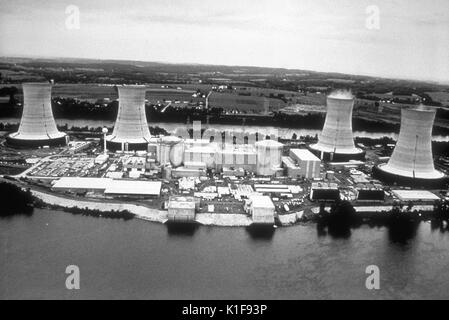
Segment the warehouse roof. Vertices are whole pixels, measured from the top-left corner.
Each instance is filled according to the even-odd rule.
[[[392,190],[392,191],[399,199],[403,201],[414,200],[436,200],[441,199],[436,195],[434,194],[429,191],[423,190]]]
[[[116,194],[143,195],[160,195],[161,181],[146,181],[124,180],[115,180],[108,178],[96,178],[74,177],[64,177],[56,181],[52,188],[56,189],[88,189],[104,190],[104,193],[113,195]]]
[[[116,194],[137,195],[160,195],[161,185],[161,181],[145,181],[117,180],[113,180],[113,183],[108,186],[105,191],[105,194],[109,194],[112,195]]]
[[[266,196],[254,195],[250,195],[250,199],[252,200],[252,206],[256,208],[273,208],[274,210],[274,205],[270,197]]]
[[[321,160],[308,150],[306,149],[290,149],[290,152],[294,154],[294,156],[301,160],[307,161],[308,160],[315,161],[319,161]]]
[[[185,197],[181,196],[171,196],[169,200],[168,209],[195,209],[195,201],[194,197],[189,196]]]
[[[77,177],[63,177],[57,181],[53,184],[53,188],[58,189],[106,189],[108,185],[112,184],[113,180],[108,178],[99,178]]]

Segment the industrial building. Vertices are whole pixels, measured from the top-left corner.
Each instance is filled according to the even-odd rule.
[[[306,149],[290,149],[289,158],[292,159],[294,163],[296,163],[299,169],[297,175],[301,177],[308,179],[319,178],[320,176],[320,170],[321,160],[308,150]]]
[[[252,216],[253,224],[266,224],[273,225],[274,223],[275,211],[275,207],[270,197],[268,196],[254,195],[250,195],[249,200],[249,212]]]
[[[161,183],[160,181],[140,181],[120,180],[116,180],[109,178],[96,178],[74,177],[63,177],[53,183],[52,190],[57,191],[75,193],[79,194],[89,192],[94,192],[94,193],[117,197],[121,196],[142,198],[143,197],[160,197]]]
[[[405,202],[406,201],[417,201],[434,203],[435,201],[440,199],[438,196],[431,192],[426,190],[392,190],[392,193],[400,200]]]
[[[216,155],[219,149],[212,143],[206,146],[194,146],[186,148],[184,152],[184,163],[189,162],[202,162],[206,164],[206,167],[210,169],[215,168],[216,162]]]
[[[319,156],[320,159],[334,161],[347,161],[351,159],[360,160],[364,159],[364,151],[356,147],[354,143],[352,128],[352,115],[354,100],[352,96],[343,96],[331,95],[327,97],[327,107],[325,123],[321,132],[318,137],[318,143],[309,146],[310,150]]]
[[[195,198],[189,196],[185,197],[181,196],[172,196],[169,198],[168,209],[168,220],[171,222],[176,222],[191,223],[195,221],[195,211],[196,205]]]
[[[68,144],[68,136],[64,133],[58,131],[52,110],[51,99],[51,83],[23,83],[22,87],[24,100],[23,111],[18,131],[7,136],[7,143],[12,146],[25,147],[59,146]]]
[[[415,108],[401,109],[401,125],[398,140],[389,161],[385,164],[381,164],[373,169],[373,175],[377,178],[389,183],[394,184],[414,186],[439,186],[443,184],[445,179],[444,174],[436,170],[434,166],[431,141],[432,135],[432,129],[436,111],[428,107],[420,106]]]
[[[216,155],[216,169],[219,170],[223,169],[225,167],[229,167],[240,168],[247,171],[252,172],[256,171],[257,158],[257,154],[254,145],[242,144],[226,144],[221,148],[219,149]]]
[[[385,193],[382,186],[380,185],[368,183],[359,183],[361,184],[357,184],[355,188],[356,192],[356,199],[359,201],[378,201],[383,202],[385,199]]]
[[[118,87],[119,99],[119,107],[117,117],[112,134],[105,137],[109,149],[126,151],[131,150],[147,150],[151,136],[146,118],[145,105],[145,97],[146,87],[142,85],[127,85]]]
[[[316,182],[311,184],[310,200],[315,201],[313,200],[324,201],[336,201],[340,199],[340,194],[337,183],[330,183]]]
[[[290,157],[284,156],[280,159],[282,160],[282,165],[285,170],[284,169],[284,174],[289,177],[293,178],[300,177],[301,173],[299,165]]]

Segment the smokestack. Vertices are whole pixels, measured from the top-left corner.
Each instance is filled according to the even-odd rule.
[[[360,149],[355,147],[352,130],[352,113],[354,102],[353,96],[349,93],[343,93],[330,94],[327,98],[327,109],[325,122],[322,131],[319,135],[318,139],[318,143],[310,146],[311,151],[320,156],[323,155],[324,160],[341,161],[346,161],[352,159],[364,159],[364,152]]]
[[[145,99],[146,87],[142,85],[134,85],[130,86],[122,86],[118,87],[119,99],[119,109],[113,132],[112,134],[106,137],[109,146],[113,149],[123,149],[122,146],[127,145],[130,150],[147,150],[147,145],[151,137],[146,117],[145,106]]]
[[[22,87],[23,91],[24,101],[23,111],[19,128],[17,132],[10,134],[7,138],[8,144],[19,146],[35,147],[47,145],[50,146],[63,145],[67,143],[66,134],[58,131],[53,115],[51,101],[51,83],[23,83]]]
[[[436,111],[432,109],[422,106],[410,109],[401,109],[401,125],[398,140],[392,155],[387,164],[379,166],[378,169],[383,177],[401,184],[409,184],[414,181],[418,185],[421,181],[425,185],[433,180],[437,180],[443,178],[444,174],[434,169],[431,141],[432,129]]]

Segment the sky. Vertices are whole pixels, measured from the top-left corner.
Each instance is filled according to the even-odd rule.
[[[434,81],[449,83],[449,0],[443,0],[212,0],[0,0],[0,56],[64,57],[156,61],[163,62],[276,67]],[[79,10],[79,26],[76,22],[76,12],[70,10],[72,4]]]

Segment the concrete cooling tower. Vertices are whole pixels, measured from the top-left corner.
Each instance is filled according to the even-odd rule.
[[[402,109],[401,114],[401,124],[399,136],[394,150],[387,164],[381,165],[373,169],[374,176],[386,182],[416,187],[423,186],[433,186],[442,185],[444,178],[444,174],[434,169],[431,141],[432,129],[436,111],[427,107],[421,106],[417,108]]]
[[[51,83],[25,83],[22,85],[24,101],[22,117],[18,131],[7,136],[7,143],[14,146],[30,147],[66,145],[68,141],[66,134],[58,131],[53,115],[51,103]]]
[[[129,86],[122,86],[118,87],[119,103],[118,113],[112,134],[106,137],[107,144],[110,149],[115,150],[119,149],[124,151],[139,150],[147,150],[148,143],[151,137],[146,117],[145,106],[145,97],[146,87],[141,85],[131,85]]]
[[[353,159],[364,159],[364,152],[360,149],[355,147],[352,130],[352,113],[354,102],[353,96],[343,95],[330,95],[327,99],[327,111],[324,126],[318,138],[318,143],[309,146],[310,150],[323,160],[340,161],[347,161]]]

